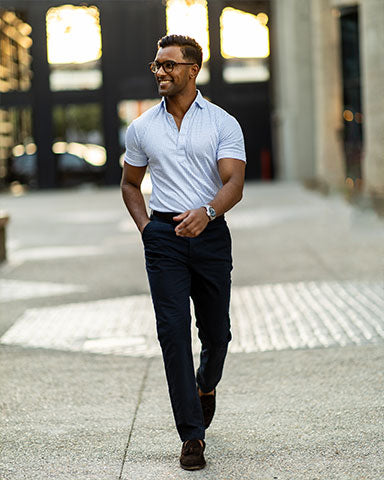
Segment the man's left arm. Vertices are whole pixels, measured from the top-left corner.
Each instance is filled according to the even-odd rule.
[[[245,161],[231,158],[223,158],[218,161],[218,169],[223,185],[214,198],[209,204],[215,209],[217,217],[229,210],[241,200],[243,191],[245,172]],[[205,208],[200,208],[186,211],[174,218],[174,220],[182,222],[175,228],[176,235],[191,238],[197,237],[206,227],[209,221]]]

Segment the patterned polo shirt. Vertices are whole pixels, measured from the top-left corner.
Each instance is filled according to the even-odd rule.
[[[153,187],[149,205],[151,209],[163,212],[181,212],[191,209],[198,208],[212,200],[223,185],[219,174],[217,162],[223,158],[231,158],[246,161],[243,135],[239,124],[236,119],[221,108],[204,99],[198,90],[196,98],[184,116],[179,131],[173,116],[167,111],[165,97],[161,102],[145,112],[130,124],[126,133],[126,150],[124,159],[128,164],[138,167],[148,166]]]

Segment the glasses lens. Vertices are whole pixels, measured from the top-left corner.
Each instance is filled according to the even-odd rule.
[[[168,73],[172,72],[175,64],[175,62],[171,61],[166,61],[165,63],[164,61],[163,67],[166,73]]]
[[[149,63],[149,67],[152,73],[156,73],[160,70],[161,66],[166,73],[171,73],[173,70],[176,64],[176,62],[172,61],[167,61],[163,63],[162,63],[156,61]]]

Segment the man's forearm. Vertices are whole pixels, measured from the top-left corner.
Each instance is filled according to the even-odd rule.
[[[219,191],[214,198],[209,204],[215,209],[217,217],[221,215],[228,211],[242,199],[243,184],[235,182],[228,181]]]
[[[121,186],[122,196],[125,204],[129,212],[137,226],[141,233],[145,226],[149,221],[145,201],[140,189],[132,184],[126,183]]]

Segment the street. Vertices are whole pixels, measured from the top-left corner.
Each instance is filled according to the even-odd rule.
[[[223,379],[218,389],[218,412],[207,434],[207,469],[191,475],[211,480],[318,479],[383,479],[384,237],[384,222],[372,211],[351,206],[339,195],[322,196],[295,183],[246,183],[243,201],[226,215],[232,233],[234,265],[231,316],[233,337]],[[174,427],[146,277],[140,236],[124,207],[118,188],[84,188],[73,190],[31,192],[20,196],[0,194],[0,208],[9,212],[8,261],[0,266],[0,370],[2,414],[0,480],[26,479],[184,479],[192,473],[180,471],[178,464],[180,444]],[[197,334],[193,326],[194,352],[199,353]]]

